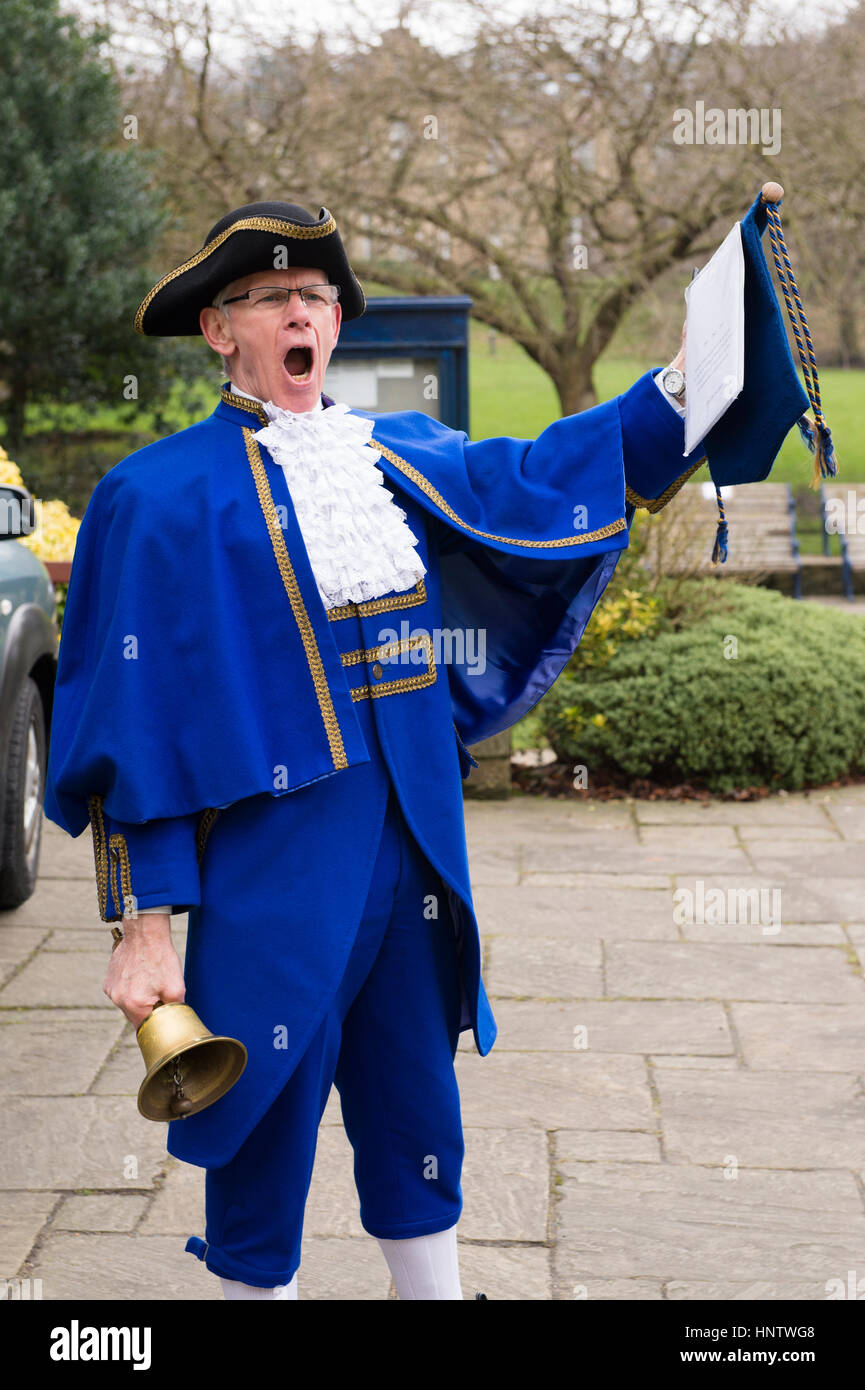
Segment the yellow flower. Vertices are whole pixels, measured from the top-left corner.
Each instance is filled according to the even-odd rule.
[[[4,450],[0,446],[0,485],[11,485],[20,487],[24,486],[22,475],[16,464],[9,460],[7,455]]]
[[[37,526],[31,535],[21,538],[21,542],[43,561],[71,561],[74,554],[75,542],[81,522],[70,514],[67,504],[61,500],[55,499],[37,504]]]
[[[56,499],[36,504],[36,527],[31,535],[19,538],[21,542],[43,561],[72,561],[80,520],[71,515],[67,506],[62,500]],[[8,456],[5,450],[0,445],[0,485],[26,486],[18,467]]]

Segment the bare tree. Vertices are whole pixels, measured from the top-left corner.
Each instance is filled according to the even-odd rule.
[[[338,43],[319,35],[312,43],[251,32],[242,63],[228,69],[218,27],[206,3],[178,8],[178,0],[121,0],[130,33],[144,20],[164,59],[160,70],[139,75],[136,99],[146,107],[179,202],[201,227],[204,209],[216,219],[229,205],[271,196],[331,207],[348,239],[359,276],[405,293],[470,293],[475,317],[519,343],[554,381],[563,414],[594,404],[592,370],[630,305],[671,266],[706,253],[778,166],[737,128],[724,143],[679,143],[682,112],[696,114],[698,103],[739,113],[790,104],[801,72],[801,54],[753,34],[753,0],[680,0],[663,12],[641,0],[604,0],[506,21],[483,0],[464,0],[443,10],[439,38],[451,12],[470,32],[459,46],[417,36],[430,11],[407,0],[397,26],[380,34],[342,29]]]
[[[863,339],[863,290],[865,286],[865,94],[865,5],[861,0],[843,22],[809,45],[809,68],[820,76],[791,127],[791,139],[784,153],[794,192],[785,215],[802,291],[820,309],[814,323],[823,322],[821,358],[846,367],[865,367],[865,343]]]

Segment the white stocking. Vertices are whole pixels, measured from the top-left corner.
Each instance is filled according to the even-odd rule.
[[[444,1231],[401,1240],[377,1238],[389,1267],[400,1300],[463,1300],[459,1274],[456,1230],[454,1226]]]
[[[271,1288],[252,1286],[239,1281],[219,1277],[225,1299],[229,1301],[247,1300],[252,1301],[298,1300],[297,1271],[289,1284]]]

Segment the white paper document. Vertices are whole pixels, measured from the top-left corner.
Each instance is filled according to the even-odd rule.
[[[708,263],[691,282],[685,291],[687,332],[686,345],[685,454],[689,454],[723,415],[742,390],[744,382],[744,287],[745,267],[740,225],[738,221]]]

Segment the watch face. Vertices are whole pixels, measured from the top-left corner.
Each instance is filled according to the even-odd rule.
[[[663,381],[664,389],[670,394],[676,396],[682,394],[685,384],[684,375],[680,370],[673,368],[668,368],[664,375]]]

